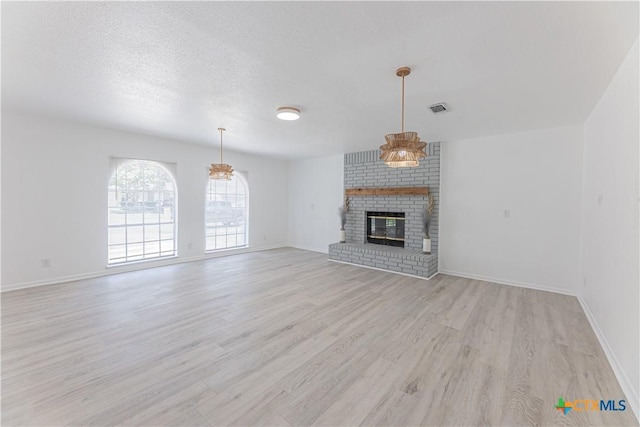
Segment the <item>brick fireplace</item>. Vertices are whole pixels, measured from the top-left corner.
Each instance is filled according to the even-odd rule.
[[[357,264],[429,278],[437,272],[437,264],[439,233],[438,219],[440,187],[440,143],[430,143],[427,148],[429,157],[420,161],[420,166],[413,168],[389,168],[380,159],[380,150],[344,154],[344,181],[345,189],[366,188],[427,187],[435,202],[430,232],[432,241],[432,255],[422,254],[422,238],[421,213],[427,202],[427,195],[357,195],[349,197],[349,211],[347,215],[346,234],[346,243],[334,243],[329,246],[329,259]],[[402,246],[397,244],[387,244],[398,237],[385,235],[386,244],[380,245],[382,238],[372,243],[369,216],[385,216],[384,223],[391,225],[390,234],[397,233],[399,220],[393,219],[395,215],[401,216],[403,229]],[[371,215],[371,213],[388,213],[392,215]],[[378,218],[377,223],[382,227],[382,218]]]

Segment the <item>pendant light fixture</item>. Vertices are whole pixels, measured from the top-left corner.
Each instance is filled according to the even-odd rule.
[[[211,179],[220,180],[230,180],[233,175],[233,168],[228,164],[223,163],[223,154],[222,133],[227,129],[221,128],[217,128],[220,133],[220,164],[214,164],[212,163],[209,169],[209,175]]]
[[[421,142],[417,132],[404,132],[404,112],[405,108],[404,91],[404,79],[412,70],[408,67],[403,67],[396,70],[396,75],[402,78],[402,94],[401,133],[389,134],[385,135],[386,143],[379,148],[382,150],[380,158],[390,167],[398,168],[403,167],[415,167],[419,165],[419,159],[427,157],[425,150],[426,142]]]

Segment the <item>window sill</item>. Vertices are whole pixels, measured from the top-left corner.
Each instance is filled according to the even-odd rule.
[[[233,251],[246,249],[249,248],[249,245],[243,245],[241,246],[237,246],[229,248],[219,249],[207,250],[206,249],[205,254],[213,254],[217,253]]]
[[[114,264],[107,264],[106,268],[109,269],[140,264],[159,262],[172,259],[177,259],[179,255],[171,255],[173,256],[168,256],[148,259],[140,260],[125,262]]]

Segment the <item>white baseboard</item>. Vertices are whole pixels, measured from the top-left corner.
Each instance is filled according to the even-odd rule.
[[[573,291],[561,288],[551,287],[534,283],[522,282],[498,278],[467,273],[448,270],[440,270],[440,273],[454,276],[489,282],[499,284],[538,290],[550,292],[577,297],[577,294]]]
[[[143,262],[125,265],[104,267],[106,269],[102,271],[80,274],[76,275],[62,276],[35,281],[10,284],[2,284],[2,288],[0,292],[6,292],[23,289],[49,285],[76,281],[132,271],[137,271],[152,268],[197,261],[239,254],[269,250],[288,247],[284,244],[263,247],[232,249],[209,253],[195,257],[183,258],[178,257],[162,260]]]
[[[384,272],[402,275],[406,276],[426,280],[430,280],[441,272],[437,272],[432,275],[428,277],[419,276],[400,272],[393,271],[365,265],[342,261],[332,259],[328,259],[328,261],[345,264],[364,268],[376,270]]]
[[[637,420],[640,424],[640,395],[624,372],[614,352],[600,328],[587,303],[581,296],[577,297],[589,322],[609,362],[620,385]]]

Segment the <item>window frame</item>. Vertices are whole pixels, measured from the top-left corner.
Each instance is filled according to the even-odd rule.
[[[207,230],[207,205],[209,201],[210,189],[211,181],[217,181],[212,179],[207,175],[207,179],[205,187],[204,208],[204,219],[203,223],[204,227],[204,244],[205,254],[211,254],[224,251],[230,251],[234,250],[245,249],[249,247],[249,230],[250,198],[250,194],[248,178],[248,173],[236,170],[232,173],[234,178],[239,181],[238,185],[242,185],[244,189],[244,219],[243,223],[244,227],[244,244],[211,249],[207,247],[207,242],[210,237],[217,237],[215,236],[209,236]],[[238,193],[231,193],[237,197]],[[226,237],[232,234],[225,234]],[[240,233],[234,233],[236,236]]]
[[[177,168],[175,163],[169,163],[155,160],[124,157],[111,157],[109,178],[107,184],[107,241],[106,248],[107,268],[174,258],[178,258],[178,187],[176,175]],[[111,206],[112,196],[111,182],[115,179],[116,170],[129,162],[146,162],[163,170],[169,178],[172,185],[173,205],[172,220],[163,222],[159,218],[158,222],[146,223],[147,215],[146,208],[150,202],[143,199],[141,203],[143,208],[141,222],[137,223],[129,223],[128,216],[125,216],[124,224],[111,224],[111,210],[118,206]],[[111,243],[111,237],[110,230],[122,227],[125,231],[124,243]],[[139,242],[128,242],[129,227],[141,227],[143,239]],[[112,246],[125,246],[125,258],[119,257],[116,262],[112,260],[110,251]],[[157,239],[145,240],[146,226],[158,226]],[[127,252],[130,244],[142,244],[142,255],[133,255],[129,256]],[[154,243],[158,244],[157,256],[145,257],[146,245]],[[172,239],[162,239],[163,226],[171,225]],[[162,255],[166,251],[162,251],[162,241],[172,241],[172,249],[170,254]],[[166,199],[162,198],[159,202],[158,217],[162,216],[164,207],[162,202]],[[162,191],[169,190],[152,190],[157,194]],[[119,188],[117,180],[115,188]],[[125,215],[130,215],[126,211]]]

